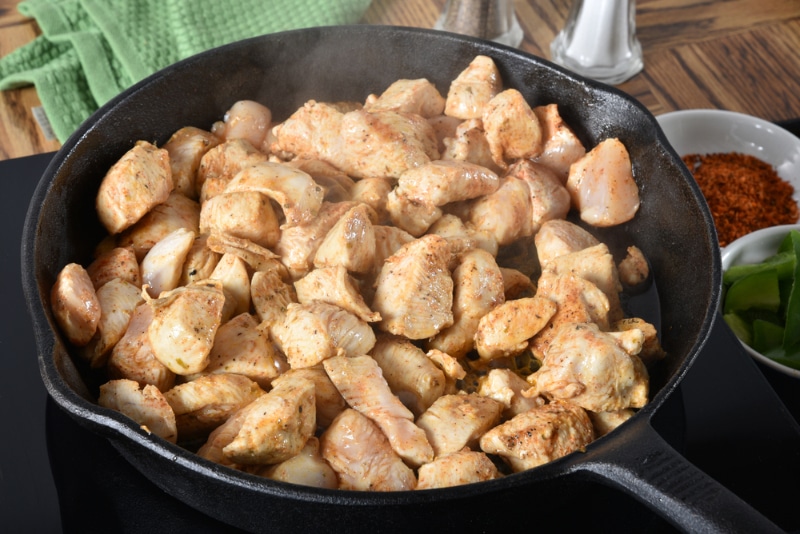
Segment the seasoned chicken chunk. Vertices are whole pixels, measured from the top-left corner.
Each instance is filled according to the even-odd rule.
[[[299,158],[284,163],[287,165],[295,167],[310,175],[315,182],[324,189],[323,201],[332,202],[340,202],[350,200],[353,198],[352,192],[357,182],[346,174],[329,163],[318,159],[314,159]]]
[[[206,152],[220,143],[220,138],[210,132],[191,126],[187,126],[176,131],[162,147],[168,152],[172,178],[175,186],[174,191],[194,200],[198,199],[198,189],[196,185],[196,176],[202,157]]]
[[[339,481],[339,489],[366,491],[396,491],[411,490],[416,487],[416,477],[413,470],[394,452],[387,438],[381,430],[372,420],[353,409],[346,409],[333,422],[320,438],[321,454],[337,474]]]
[[[397,186],[394,190],[394,194],[422,203],[438,206],[442,206],[448,203],[480,197],[492,193],[497,190],[500,184],[497,174],[486,168],[466,161],[448,160],[437,160],[408,170],[400,175]]]
[[[483,126],[485,133],[494,162],[502,168],[507,168],[509,162],[521,158],[533,158],[542,153],[542,130],[536,115],[521,93],[515,89],[506,89],[495,96],[485,105],[482,117]]]
[[[540,265],[544,268],[550,260],[556,257],[596,245],[600,243],[594,236],[580,226],[565,220],[556,219],[544,222],[535,236],[535,244]]]
[[[343,265],[333,267],[316,268],[304,277],[294,283],[298,302],[302,304],[308,304],[314,301],[320,301],[336,305],[358,316],[364,322],[374,322],[382,320],[380,314],[371,310],[367,305],[359,291],[357,283]]]
[[[586,411],[574,404],[561,401],[554,401],[520,414],[488,431],[480,438],[480,447],[485,453],[498,455],[516,472],[536,467],[580,450],[593,441],[594,437],[593,427]]]
[[[459,124],[452,136],[444,138],[442,142],[445,148],[442,153],[442,159],[467,161],[484,167],[494,172],[499,172],[503,170],[493,159],[492,150],[480,119],[472,119]]]
[[[650,269],[646,258],[641,250],[635,246],[628,246],[626,257],[619,263],[618,268],[621,281],[628,286],[635,286],[641,284],[649,277]]]
[[[161,239],[150,249],[142,260],[140,268],[142,283],[151,297],[157,297],[163,292],[175,289],[178,285],[181,277],[183,264],[188,253],[193,245],[196,236],[195,232],[182,228],[178,228]]]
[[[466,447],[475,446],[482,435],[500,421],[501,413],[504,407],[501,403],[491,398],[475,394],[443,395],[417,419],[417,425],[424,430],[437,458],[459,451]]]
[[[634,317],[620,319],[611,325],[612,332],[623,332],[636,329],[642,332],[644,339],[641,349],[638,355],[647,368],[649,368],[667,355],[666,351],[662,348],[655,326],[640,318]]]
[[[222,254],[213,251],[207,245],[209,234],[201,234],[196,237],[194,242],[188,252],[183,265],[181,277],[179,285],[187,285],[194,282],[210,278]]]
[[[413,113],[428,118],[440,115],[444,111],[445,99],[434,85],[425,78],[419,79],[401,79],[394,82],[379,96],[371,95],[367,98],[364,108],[368,112],[385,111],[393,111],[407,113]]]
[[[274,270],[284,271],[283,267],[279,261],[279,257],[269,249],[261,246],[247,239],[239,238],[223,233],[213,233],[208,236],[206,243],[209,249],[221,255],[230,254],[240,257],[253,271]]]
[[[493,60],[487,56],[478,55],[470,63],[451,83],[446,99],[445,115],[462,119],[470,119],[481,118],[486,104],[502,90],[502,78]]]
[[[621,410],[627,408],[639,408],[645,405],[648,399],[648,372],[637,355],[643,341],[643,334],[626,347],[617,337],[599,330],[594,323],[579,324],[567,324],[559,328],[546,350],[542,367],[527,378],[534,392],[550,398],[566,400],[588,410],[597,412]]]
[[[386,224],[390,219],[386,206],[388,194],[393,189],[396,184],[396,180],[391,178],[379,177],[365,178],[355,182],[351,191],[351,200],[366,204],[374,210],[376,217],[375,224]]]
[[[234,316],[249,312],[251,301],[250,275],[248,271],[246,263],[237,255],[230,253],[224,253],[212,272],[210,278],[222,282],[224,291],[226,298],[226,308],[232,308]],[[232,299],[235,302],[227,302]]]
[[[484,250],[494,257],[497,256],[499,248],[497,243],[494,239],[488,232],[478,230],[470,225],[466,225],[457,215],[445,213],[442,217],[432,224],[428,230],[428,234],[434,234],[446,238],[450,246],[454,259],[459,255],[467,252],[475,248],[479,248]],[[457,267],[457,263],[453,267]]]
[[[530,389],[528,382],[518,374],[510,369],[496,368],[489,371],[485,376],[480,379],[477,393],[502,403],[504,407],[502,415],[508,419],[545,403],[545,399],[540,396],[527,397],[522,394]]]
[[[218,137],[226,141],[234,139],[244,139],[257,148],[261,147],[272,123],[272,113],[268,107],[256,101],[244,99],[235,102],[225,113],[222,121],[215,123],[212,132]]]
[[[523,159],[513,164],[509,169],[508,174],[526,182],[530,190],[531,199],[532,233],[538,232],[544,222],[555,219],[565,219],[571,207],[571,196],[554,172],[539,164]]]
[[[562,184],[566,182],[571,164],[584,156],[586,151],[584,146],[566,122],[562,118],[557,104],[552,103],[547,105],[534,107],[533,110],[539,120],[542,131],[543,148],[541,154],[535,157],[534,161],[554,171]]]
[[[134,310],[142,301],[141,289],[121,279],[115,279],[101,286],[96,292],[97,298],[101,312],[95,335],[82,349],[82,354],[89,362],[92,367],[99,368],[105,366],[112,350],[125,333]]]
[[[112,380],[100,386],[100,393],[98,399],[98,405],[117,411],[129,417],[142,427],[146,432],[151,433],[172,443],[177,443],[177,429],[174,413],[162,394],[155,386],[149,385],[142,387],[135,381],[124,379]]]
[[[243,137],[225,141],[207,151],[201,159],[196,178],[196,195],[201,203],[224,191],[228,184],[239,171],[248,166],[268,160],[268,156],[259,150]]]
[[[297,303],[298,299],[293,285],[284,281],[277,270],[266,270],[253,273],[250,284],[251,300],[254,309],[263,327],[269,332],[278,324],[282,323],[286,315],[287,310],[290,303]]]
[[[59,273],[51,290],[51,307],[56,321],[61,331],[71,343],[77,346],[83,346],[89,343],[95,334],[101,317],[101,306],[90,276],[84,267],[77,263],[69,263]]]
[[[327,428],[338,415],[347,408],[347,404],[339,391],[333,383],[322,365],[318,365],[313,367],[292,369],[287,370],[273,381],[273,385],[288,380],[293,380],[297,377],[301,377],[310,381],[314,384],[315,388],[316,422],[318,430]]]
[[[638,187],[634,179],[630,158],[625,145],[616,138],[609,138],[601,142],[571,166],[566,186],[572,198],[573,205],[579,210],[581,219],[592,226],[601,227],[613,226],[629,221],[635,216],[640,204]]]
[[[365,204],[359,204],[346,212],[334,225],[328,232],[316,252],[313,262],[315,267],[334,267],[340,264],[350,272],[363,274],[372,271],[374,267],[375,245],[375,239],[373,224],[377,217],[372,208]]]
[[[598,438],[607,434],[629,419],[634,415],[635,411],[630,408],[611,412],[587,412],[594,427],[596,437]]]
[[[450,248],[445,238],[433,235],[427,235],[405,245],[386,260],[376,282],[376,289],[371,308],[381,314],[382,320],[378,323],[379,329],[398,335],[402,335],[411,339],[423,339],[431,337],[453,323],[452,301],[453,297],[453,281],[448,266],[450,259]]]
[[[466,371],[459,360],[440,350],[436,349],[430,349],[425,355],[442,370],[445,376],[446,381],[444,394],[453,394],[457,392],[458,388],[458,381],[463,380],[467,375]]]
[[[258,191],[242,191],[238,192],[225,192],[215,196],[202,204],[200,215],[199,226],[200,232],[209,234],[215,232],[226,233],[233,236],[249,240],[263,247],[269,248],[274,246],[278,241],[280,234],[279,222],[268,197]]]
[[[323,361],[326,372],[349,406],[363,414],[373,421],[386,436],[393,450],[406,462],[412,466],[419,466],[432,460],[434,453],[424,431],[414,423],[413,413],[393,394],[376,360],[369,356],[336,356]]]
[[[95,289],[100,287],[107,282],[115,278],[119,278],[129,282],[135,286],[141,286],[142,284],[139,265],[132,245],[127,247],[116,247],[98,256],[86,267],[86,271],[91,279]]]
[[[141,261],[149,250],[159,241],[171,233],[180,228],[199,233],[200,204],[179,193],[172,193],[164,202],[156,206],[148,212],[135,224],[117,236],[116,246],[123,247],[133,246],[137,260]]]
[[[444,153],[448,150],[444,139],[455,137],[458,126],[464,122],[460,119],[455,117],[451,117],[444,115],[439,115],[437,116],[428,118],[428,122],[432,127],[438,142],[438,147],[437,147],[443,158],[445,157]]]
[[[100,221],[110,234],[117,234],[134,224],[153,207],[165,201],[174,188],[172,179],[168,151],[161,149],[146,141],[138,141],[135,146],[123,155],[107,172],[99,187],[95,204]]]
[[[416,490],[451,487],[500,478],[501,476],[496,466],[486,454],[480,451],[462,450],[437,458],[433,461],[420,467],[418,471],[418,478]]]
[[[319,439],[312,435],[298,454],[278,464],[263,468],[256,473],[259,475],[274,480],[318,488],[337,489],[339,485],[337,474],[321,455]]]
[[[510,244],[520,238],[533,235],[533,209],[530,189],[525,181],[511,176],[501,178],[499,188],[494,192],[474,200],[469,206],[467,218],[467,224],[471,226],[477,231],[488,235],[500,246]]]

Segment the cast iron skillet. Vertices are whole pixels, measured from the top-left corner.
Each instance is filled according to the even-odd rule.
[[[548,502],[571,499],[580,514],[581,482],[598,481],[629,493],[675,526],[688,531],[741,529],[761,532],[777,528],[745,502],[686,461],[651,427],[652,420],[675,390],[709,336],[720,295],[721,268],[718,243],[709,212],[697,186],[667,142],[652,115],[631,98],[615,89],[577,77],[543,60],[493,43],[433,31],[394,27],[355,26],[294,31],[255,38],[200,54],[147,78],[103,107],[66,142],[45,172],[30,204],[22,244],[23,284],[34,325],[42,376],[50,396],[80,423],[108,438],[122,455],[163,490],[203,512],[236,527],[254,531],[267,531],[369,528],[382,531],[405,530],[416,527],[477,530],[499,525],[531,525],[546,517]],[[601,240],[612,240],[612,249],[634,244],[647,253],[657,285],[661,335],[668,357],[651,373],[652,402],[616,431],[595,441],[587,449],[541,467],[493,481],[447,489],[389,493],[326,491],[273,482],[218,466],[146,433],[130,420],[94,403],[100,377],[87,370],[78,356],[72,355],[54,326],[48,294],[58,271],[68,262],[87,264],[102,233],[94,211],[95,192],[106,170],[139,139],[163,144],[172,132],[188,124],[207,129],[238,99],[255,99],[268,105],[280,121],[307,100],[362,100],[400,78],[429,78],[445,95],[452,79],[478,54],[490,55],[499,67],[506,86],[521,90],[531,105],[558,102],[561,113],[588,148],[609,136],[619,137],[629,149],[641,195],[641,208],[634,221],[606,232],[596,232]]]

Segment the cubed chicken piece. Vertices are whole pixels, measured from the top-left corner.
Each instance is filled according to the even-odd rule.
[[[600,227],[614,226],[631,220],[637,212],[640,204],[638,188],[634,178],[630,159],[626,146],[617,138],[610,138],[602,141],[571,166],[566,186],[572,198],[572,203],[580,213],[581,220],[593,226]]]
[[[452,136],[443,139],[444,149],[442,153],[442,160],[457,160],[470,162],[484,167],[499,174],[503,169],[493,159],[492,150],[480,119],[471,119],[460,124]]]
[[[174,412],[180,441],[188,441],[207,436],[215,428],[224,422],[234,413],[265,393],[256,383],[243,375],[228,373],[201,376],[188,382],[177,385],[163,394]]]
[[[375,177],[373,178],[365,178],[355,182],[351,191],[351,199],[368,205],[374,210],[376,217],[375,224],[384,224],[390,221],[390,217],[386,205],[389,192],[396,186],[396,179],[381,177]]]
[[[451,253],[447,242],[444,238],[433,235],[427,235],[405,245],[385,261],[377,280],[372,309],[381,314],[382,321],[377,324],[381,330],[412,339],[427,339],[453,324],[452,304],[453,300],[453,281],[448,267]]]
[[[530,189],[532,212],[532,233],[536,233],[546,221],[557,219],[565,219],[571,207],[571,201],[570,194],[556,175],[551,171],[542,165],[523,159],[512,165],[509,170],[508,175],[524,180]]]
[[[594,412],[613,411],[629,408],[640,408],[648,402],[649,380],[646,368],[637,355],[643,341],[643,335],[638,337],[638,342],[626,336],[625,340],[634,342],[628,345],[610,333],[600,331],[594,323],[566,324],[560,327],[548,346],[541,368],[526,379],[532,386],[532,391],[550,398],[565,400]]]
[[[454,261],[452,266],[453,270],[457,267],[460,255],[478,248],[482,249],[494,257],[496,257],[498,252],[498,244],[485,232],[481,232],[470,226],[468,226],[456,215],[445,213],[442,217],[432,224],[428,230],[428,233],[438,235],[447,239],[451,249]]]
[[[277,270],[256,271],[251,278],[250,287],[252,304],[262,326],[267,332],[271,332],[274,326],[283,322],[287,312],[289,304],[299,302],[293,285],[284,281]]]
[[[486,168],[466,161],[448,160],[437,160],[406,171],[399,178],[395,194],[422,203],[439,206],[458,201],[476,198],[492,193],[497,190],[500,184],[497,174]]]
[[[375,240],[373,225],[377,218],[375,212],[367,204],[359,204],[349,210],[334,224],[320,244],[314,257],[313,263],[316,268],[342,266],[350,272],[364,274],[374,270]]]
[[[215,252],[207,246],[209,234],[202,234],[195,237],[195,240],[188,252],[183,265],[181,277],[179,285],[187,285],[191,283],[210,278],[222,254]]]
[[[127,328],[122,338],[115,344],[107,363],[108,376],[112,379],[127,379],[137,381],[141,386],[152,385],[164,392],[172,388],[175,382],[176,375],[163,364],[154,355],[146,333],[153,316],[152,308],[143,302],[134,309]]]
[[[429,227],[442,217],[443,213],[442,209],[432,204],[411,199],[405,196],[399,195],[393,190],[387,196],[386,208],[392,224],[397,227],[416,237],[420,237],[425,234]]]
[[[480,447],[485,453],[499,455],[516,473],[536,467],[581,450],[594,440],[594,431],[588,415],[585,410],[571,403],[559,401],[554,401],[520,414],[488,431],[480,440]]]
[[[630,287],[640,285],[648,279],[650,271],[649,264],[643,252],[637,246],[628,246],[626,257],[619,263],[618,268],[621,282]]]
[[[283,482],[316,488],[337,489],[339,485],[337,474],[321,455],[319,439],[315,436],[311,436],[299,453],[295,456],[278,464],[262,468],[256,473],[260,476]]]
[[[332,202],[339,202],[351,200],[353,196],[352,192],[357,182],[343,172],[327,162],[317,159],[300,158],[286,162],[287,165],[295,167],[311,176],[314,181],[324,189],[323,201]]]
[[[189,286],[182,286],[148,302],[153,309],[154,317],[148,328],[148,338],[156,358],[178,375],[187,375],[203,371],[208,363],[216,332],[221,322],[223,308],[225,299],[221,282],[209,279]]]
[[[452,487],[500,478],[502,476],[493,462],[485,453],[479,451],[463,450],[437,458],[433,461],[420,467],[418,471],[418,478],[416,490]]]
[[[245,139],[238,138],[225,141],[210,149],[203,155],[196,177],[196,196],[201,203],[224,191],[228,184],[241,169],[260,162],[267,161],[268,156],[259,150]]]
[[[346,171],[343,165],[345,157],[343,145],[344,141],[341,135],[343,119],[345,112],[331,103],[308,100],[285,121],[272,127],[272,144],[269,150],[274,153],[284,153],[290,160],[292,155],[303,159],[318,159],[329,163],[341,170]]]
[[[542,153],[542,130],[536,115],[521,93],[515,89],[506,89],[491,99],[485,107],[482,117],[483,126],[492,156],[495,164],[504,169],[513,161],[522,158],[534,158]]]
[[[557,310],[557,304],[548,298],[535,296],[506,301],[499,305],[480,318],[474,338],[477,351],[482,361],[487,362],[502,357],[518,355],[527,348],[529,340],[541,331],[555,314]]]
[[[446,99],[445,115],[462,119],[470,119],[481,118],[485,107],[490,100],[502,90],[502,78],[493,60],[487,56],[477,55],[465,69],[451,82]]]
[[[370,112],[383,111],[393,111],[407,113],[413,113],[426,118],[442,115],[445,105],[445,99],[439,92],[435,85],[426,79],[402,79],[394,81],[380,96],[370,95],[367,99],[363,109]]]
[[[453,308],[454,324],[436,334],[427,344],[427,348],[436,348],[456,358],[463,357],[474,348],[474,340],[481,318],[505,302],[503,278],[494,256],[482,249],[474,249],[461,255],[459,264],[452,273],[454,285]]]
[[[444,373],[446,382],[445,387],[444,394],[455,394],[458,390],[458,383],[467,376],[467,372],[461,364],[459,360],[442,351],[435,349],[430,349],[425,355],[440,368]]]
[[[641,349],[638,355],[646,367],[650,368],[656,363],[668,355],[661,345],[657,331],[654,325],[640,318],[632,317],[630,318],[624,318],[612,324],[611,327],[614,332],[623,332],[635,329],[641,331],[644,338]]]
[[[221,255],[228,254],[232,254],[239,257],[254,271],[273,270],[277,270],[282,273],[286,270],[279,261],[279,257],[274,252],[247,239],[240,238],[222,233],[213,233],[208,236],[206,244],[213,251]]]
[[[519,414],[544,404],[546,400],[540,396],[527,397],[522,394],[530,389],[528,382],[518,374],[510,369],[496,368],[489,371],[485,376],[480,379],[477,393],[502,403],[504,407],[502,414],[504,418],[509,419]]]
[[[96,293],[101,312],[100,319],[94,336],[88,344],[83,347],[82,353],[94,369],[105,366],[113,348],[124,335],[127,329],[132,315],[135,309],[142,301],[141,289],[121,279],[114,279],[98,289]]]
[[[206,201],[201,208],[199,226],[201,233],[208,233],[219,232],[246,239],[266,248],[274,246],[278,241],[280,234],[279,222],[268,197],[257,191],[239,191],[241,192],[222,193]]]
[[[371,310],[367,305],[359,291],[357,283],[344,266],[339,265],[334,267],[327,267],[315,269],[305,276],[294,283],[298,302],[302,304],[308,304],[314,301],[319,301],[336,305],[358,316],[364,322],[374,322],[382,320],[380,314]]]
[[[86,268],[96,290],[107,282],[116,278],[119,278],[129,282],[134,285],[140,287],[142,284],[139,265],[136,256],[135,251],[131,245],[126,247],[115,247],[95,258]]]
[[[535,244],[540,265],[544,267],[554,258],[599,244],[599,240],[582,227],[566,220],[556,219],[544,222],[535,236]]]
[[[139,141],[110,168],[101,182],[96,198],[96,208],[99,219],[110,235],[117,234],[134,224],[145,214],[155,206],[165,201],[174,188],[171,173],[168,152],[145,141]]]
[[[255,147],[261,148],[272,123],[272,113],[268,107],[256,101],[244,99],[235,102],[224,114],[223,120],[214,124],[212,131],[216,136],[226,141],[234,139],[245,139]]]
[[[444,372],[431,360],[427,357],[424,351],[405,338],[384,334],[378,336],[376,344],[370,354],[380,367],[390,389],[416,417],[426,410],[431,404],[445,392],[446,380]]]
[[[632,417],[636,413],[631,408],[610,412],[587,412],[594,427],[596,437],[604,436]]]
[[[533,235],[533,208],[530,189],[526,182],[520,179],[509,176],[501,179],[499,188],[494,192],[479,198],[470,203],[466,220],[468,225],[489,236],[500,246],[511,244],[521,238]]]
[[[502,403],[488,397],[475,394],[444,395],[436,400],[431,407],[417,419],[417,425],[424,430],[437,458],[459,451],[466,447],[471,448],[476,445],[480,437],[499,422],[504,407]]]
[[[178,129],[162,147],[168,152],[172,177],[175,187],[174,191],[192,199],[198,199],[198,189],[196,185],[196,176],[202,157],[206,152],[220,143],[220,138],[210,132],[191,126]]]
[[[209,278],[222,282],[223,287],[226,297],[226,308],[230,305],[233,309],[232,314],[237,315],[249,312],[251,301],[251,278],[245,262],[238,256],[232,253],[225,253],[221,257],[211,274]]]
[[[409,465],[416,467],[432,460],[434,453],[424,431],[414,423],[413,413],[393,394],[376,360],[369,356],[335,356],[324,361],[323,365],[328,375],[349,406],[363,414],[373,421],[386,436],[393,450]]]
[[[414,472],[392,448],[387,438],[381,430],[372,420],[353,409],[347,409],[337,417],[320,438],[321,454],[337,474],[339,481],[339,489],[365,491],[393,491],[414,490],[417,482]]]
[[[175,289],[178,285],[181,277],[183,264],[188,253],[193,245],[196,236],[195,232],[182,228],[178,228],[160,240],[150,249],[142,260],[140,268],[142,284],[151,297],[158,297],[161,293]]]
[[[295,369],[289,369],[274,380],[272,385],[276,385],[282,381],[292,380],[296,377],[301,377],[314,383],[315,389],[316,420],[318,429],[326,429],[338,415],[347,408],[347,404],[339,391],[333,383],[322,365],[312,367]]]
[[[84,267],[77,263],[69,263],[59,273],[51,290],[51,307],[56,321],[61,331],[71,343],[77,346],[86,346],[94,336],[101,318],[101,305],[94,286],[89,274]]]
[[[461,119],[444,115],[439,115],[434,117],[428,118],[428,122],[432,127],[438,142],[438,149],[444,159],[444,154],[447,150],[445,139],[455,137],[459,125],[463,122]]]
[[[120,380],[112,380],[100,386],[98,401],[100,406],[114,410],[127,416],[140,425],[142,429],[172,443],[177,443],[177,430],[175,416],[170,406],[162,394],[155,386],[149,385],[140,388],[138,382],[132,380],[122,379]]]
[[[199,203],[179,193],[171,193],[165,202],[156,206],[146,214],[136,223],[118,236],[115,244],[120,247],[133,246],[137,259],[140,263],[149,250],[159,241],[177,229],[182,228],[199,233],[199,225],[200,207]]]
[[[295,377],[275,385],[269,392],[260,396],[244,408],[247,412],[240,429],[235,438],[221,450],[230,461],[247,465],[277,464],[295,456],[301,451],[316,429],[316,415],[314,389],[313,383],[301,377]]]
[[[355,315],[337,306],[322,302],[313,302],[309,304],[289,304],[283,321],[273,326],[274,341],[285,355],[292,368],[301,368],[314,366],[331,357],[341,354],[352,356],[367,354],[375,344],[375,335],[369,324],[361,320]]]
[[[562,118],[557,104],[553,103],[547,105],[534,107],[533,110],[539,120],[542,131],[543,148],[541,153],[534,160],[555,172],[562,185],[566,182],[571,164],[584,156],[586,151],[584,146],[570,127]]]
[[[206,441],[197,451],[198,456],[207,460],[236,469],[246,470],[251,469],[253,466],[236,463],[223,453],[223,449],[233,441],[239,433],[246,418],[252,410],[259,407],[253,403],[251,403],[246,406],[238,410],[223,423],[215,428],[209,435]]]

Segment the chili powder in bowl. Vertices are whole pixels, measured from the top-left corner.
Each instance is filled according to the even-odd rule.
[[[695,177],[709,205],[722,247],[751,232],[768,227],[797,223],[800,203],[800,138],[775,124],[753,116],[724,110],[697,109],[677,111],[659,115],[657,119],[669,142]]]

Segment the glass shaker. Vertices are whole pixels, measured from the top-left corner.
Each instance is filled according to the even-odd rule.
[[[434,29],[459,33],[494,41],[508,46],[517,47],[521,44],[523,37],[523,32],[519,24],[514,7],[513,0],[447,0],[442,13],[434,26]]]
[[[636,36],[635,19],[635,0],[575,0],[564,27],[551,44],[551,57],[554,62],[579,74],[612,85],[624,82],[639,72],[643,67],[641,46]]]

